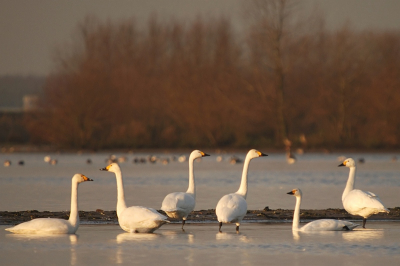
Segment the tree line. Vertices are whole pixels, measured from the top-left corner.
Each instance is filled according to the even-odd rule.
[[[116,148],[162,148],[227,147],[236,148],[261,147],[282,147],[285,143],[312,148],[400,148],[400,32],[355,31],[348,24],[337,30],[327,30],[323,17],[314,14],[306,18],[298,13],[298,3],[287,0],[256,0],[249,3],[244,11],[247,18],[241,31],[236,31],[228,18],[197,18],[189,22],[176,20],[165,21],[151,15],[145,28],[139,28],[133,20],[117,21],[102,21],[94,17],[88,17],[78,25],[73,44],[59,48],[55,56],[55,70],[47,78],[43,97],[39,109],[26,115],[25,122],[32,143],[47,143],[62,147],[99,149]]]

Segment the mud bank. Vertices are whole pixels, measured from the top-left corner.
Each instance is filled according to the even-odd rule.
[[[38,218],[54,218],[69,219],[69,212],[65,211],[54,212],[31,210],[26,211],[18,211],[12,212],[4,211],[0,211],[0,225],[12,225]],[[283,209],[278,209],[272,210],[267,207],[263,210],[248,210],[247,214],[244,219],[246,221],[259,221],[284,222],[292,219],[293,214],[293,210]],[[301,220],[312,220],[325,218],[351,220],[361,220],[361,217],[348,214],[344,209],[336,209],[306,210],[307,209],[301,211]],[[94,211],[79,211],[80,220],[83,225],[88,223],[92,224],[117,224],[118,222],[117,216],[115,211],[106,211],[98,209]],[[187,222],[213,222],[217,221],[214,209],[194,211],[188,216]],[[391,221],[400,220],[400,207],[396,207],[394,208],[389,208],[390,213],[381,213],[373,215],[367,219],[369,220],[384,220]],[[169,219],[173,223],[180,223],[180,221],[173,219]],[[163,213],[163,211],[158,212]]]

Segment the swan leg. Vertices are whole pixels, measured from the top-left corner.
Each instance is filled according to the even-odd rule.
[[[364,218],[363,220],[363,224],[362,227],[365,228],[366,220],[368,219]]]
[[[237,225],[236,228],[236,232],[239,233],[239,225]]]
[[[185,220],[182,220],[182,230],[184,231]]]
[[[351,229],[347,228],[349,227],[345,225],[344,227],[343,225],[343,228],[345,231],[349,231]]]
[[[222,222],[220,222],[219,225],[219,232],[223,232],[221,231],[222,223]]]

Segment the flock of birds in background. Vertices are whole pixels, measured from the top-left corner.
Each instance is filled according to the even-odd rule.
[[[194,160],[210,155],[198,150],[192,151],[188,160],[189,166],[189,184],[186,192],[176,192],[168,194],[163,200],[161,208],[167,216],[163,215],[154,209],[141,206],[134,206],[128,207],[125,200],[122,172],[119,164],[127,159],[113,156],[107,159],[108,166],[99,170],[115,173],[117,188],[117,214],[119,226],[124,230],[131,233],[152,233],[163,225],[169,222],[168,217],[181,220],[183,229],[188,216],[195,209],[196,195],[194,172]],[[10,232],[24,234],[74,234],[79,226],[78,203],[78,186],[81,182],[94,181],[82,174],[75,174],[72,179],[71,202],[71,207],[69,220],[53,218],[39,218],[5,229]],[[247,154],[244,161],[240,185],[238,191],[222,196],[215,208],[220,233],[223,223],[236,224],[236,232],[239,233],[239,227],[247,211],[247,202],[246,202],[248,183],[247,177],[250,161],[255,158],[264,157],[268,155],[252,148]],[[349,177],[342,198],[343,205],[346,211],[353,215],[364,217],[362,227],[365,228],[367,217],[380,212],[390,212],[384,206],[377,195],[373,193],[355,189],[356,163],[351,157],[343,160],[339,166],[349,167]],[[300,189],[296,188],[286,194],[296,196],[296,202],[292,226],[292,231],[345,231],[352,230],[359,225],[351,222],[333,219],[321,219],[310,222],[299,228],[302,193]],[[296,159],[290,156],[290,146],[289,146],[287,158],[289,164],[294,163]],[[186,156],[178,157],[178,161],[186,161]],[[147,160],[154,161],[161,160],[151,156]],[[44,161],[51,163],[51,158],[46,156]],[[134,162],[139,163],[141,159],[134,159]]]

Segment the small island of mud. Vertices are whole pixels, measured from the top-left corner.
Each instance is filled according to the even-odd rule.
[[[69,212],[65,211],[52,212],[48,211],[26,210],[28,211],[0,211],[0,225],[14,225],[37,218],[54,218],[69,219]],[[262,210],[248,210],[246,215],[243,221],[266,222],[284,222],[291,221],[293,216],[293,210],[283,209],[278,209],[272,210],[267,207]],[[305,209],[301,211],[301,220],[313,220],[326,218],[331,219],[356,220],[361,220],[361,217],[348,214],[344,209],[338,209],[328,208],[330,209],[312,210]],[[93,211],[79,211],[79,213],[81,224],[117,224],[118,222],[116,211],[104,211],[100,209]],[[207,210],[203,210],[193,211],[188,217],[187,222],[216,222],[217,218],[215,213],[215,209],[209,209]],[[373,215],[367,219],[370,220],[393,221],[400,221],[400,207],[393,208],[389,208],[390,213],[381,213]],[[180,221],[173,219],[168,219],[173,223],[180,223]],[[163,211],[159,211],[159,212],[164,214]]]

